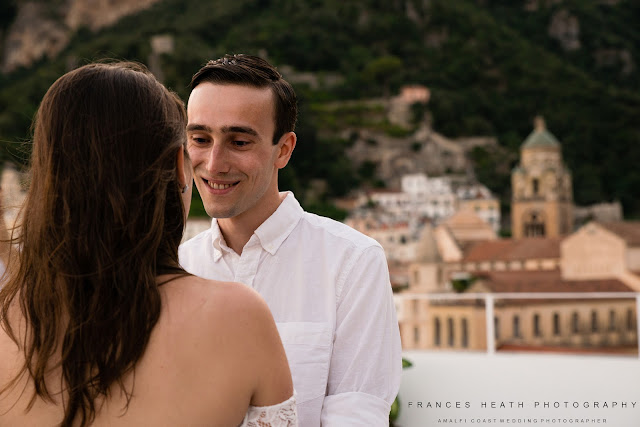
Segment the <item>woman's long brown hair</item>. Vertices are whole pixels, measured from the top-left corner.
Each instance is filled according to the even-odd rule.
[[[0,386],[0,393],[14,385],[26,373],[35,386],[29,409],[37,397],[56,403],[55,397],[45,379],[53,368],[61,369],[63,385],[64,426],[90,424],[95,418],[100,399],[108,398],[114,389],[125,393],[127,409],[133,391],[125,388],[123,377],[132,371],[144,352],[161,310],[161,300],[156,277],[163,272],[180,272],[177,250],[183,234],[184,216],[176,169],[177,154],[185,142],[186,116],[182,102],[157,81],[143,66],[130,63],[90,64],[65,74],[54,83],[43,98],[34,122],[30,186],[24,209],[18,244],[20,248],[17,262],[10,267],[7,281],[0,293],[1,325],[25,354],[25,364],[12,383]],[[16,303],[27,322],[27,334],[21,334],[12,328],[8,316],[10,306]]]

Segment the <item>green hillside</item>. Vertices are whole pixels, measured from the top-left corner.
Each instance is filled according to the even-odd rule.
[[[640,8],[635,1],[583,1],[397,0],[393,1],[371,0],[350,1],[332,0],[221,0],[215,1],[165,0],[147,11],[123,19],[114,26],[95,34],[86,29],[78,32],[64,52],[53,61],[41,61],[33,66],[0,78],[0,138],[5,146],[3,157],[26,158],[15,142],[27,139],[30,120],[46,88],[73,62],[80,64],[103,57],[127,58],[146,62],[151,50],[149,38],[160,33],[174,35],[175,52],[160,58],[166,83],[186,99],[190,77],[205,60],[228,52],[264,54],[278,66],[290,65],[297,71],[311,71],[320,76],[340,74],[341,83],[313,88],[300,84],[295,86],[301,97],[299,143],[291,166],[284,177],[285,186],[302,192],[314,177],[328,178],[328,197],[341,195],[362,182],[371,173],[348,163],[343,151],[349,142],[325,133],[327,117],[323,117],[323,103],[337,100],[373,98],[392,94],[403,84],[421,83],[429,87],[432,95],[428,107],[435,131],[451,137],[493,134],[504,148],[515,152],[531,130],[533,116],[542,113],[551,132],[562,142],[564,158],[573,174],[575,203],[582,204],[619,199],[623,204],[626,217],[640,217],[640,198],[636,189],[640,187],[640,83],[638,65],[640,58]],[[508,202],[510,180],[501,156],[477,148],[473,154],[478,178]],[[579,22],[579,49],[566,51],[561,42],[549,36],[550,23],[560,12]],[[537,10],[526,10],[524,4],[539,3]],[[631,62],[616,53],[622,51]]]

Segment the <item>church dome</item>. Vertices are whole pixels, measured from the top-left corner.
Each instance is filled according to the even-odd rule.
[[[546,126],[543,117],[537,117],[534,121],[534,130],[525,140],[523,144],[522,148],[559,148],[560,146],[558,141],[551,133],[546,130]]]

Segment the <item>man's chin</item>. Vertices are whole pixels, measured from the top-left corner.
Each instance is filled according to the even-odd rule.
[[[235,216],[235,210],[231,209],[222,209],[218,208],[208,207],[205,206],[205,210],[207,213],[209,217],[219,219],[231,218],[231,217]]]

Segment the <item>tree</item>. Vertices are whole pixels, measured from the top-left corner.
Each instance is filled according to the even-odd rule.
[[[386,56],[379,57],[373,60],[366,65],[363,71],[363,76],[365,80],[376,84],[380,84],[383,88],[383,95],[388,98],[389,94],[389,85],[392,78],[396,74],[403,68],[403,61],[397,57],[390,55],[384,55]]]

